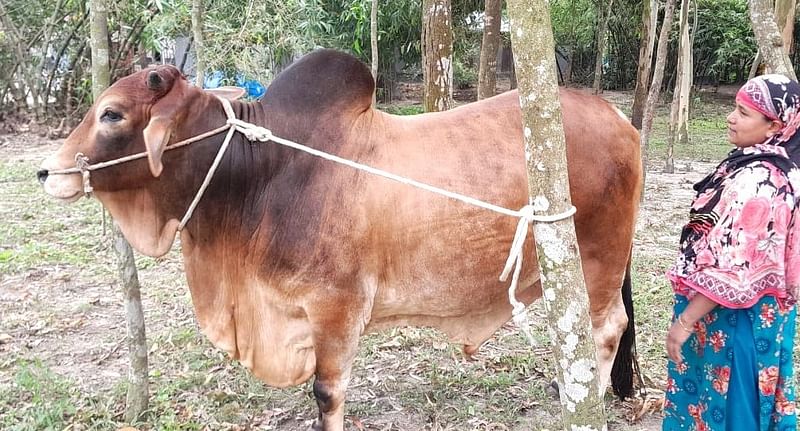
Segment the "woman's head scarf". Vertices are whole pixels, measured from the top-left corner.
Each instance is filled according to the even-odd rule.
[[[759,112],[769,119],[779,121],[782,127],[776,134],[765,141],[764,145],[776,145],[783,146],[789,156],[795,164],[800,165],[800,136],[796,136],[800,120],[800,84],[783,75],[777,74],[770,74],[756,77],[750,80],[741,87],[736,96],[736,101]]]

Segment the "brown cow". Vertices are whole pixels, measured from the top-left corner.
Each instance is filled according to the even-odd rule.
[[[342,430],[345,392],[361,334],[405,324],[438,327],[471,354],[511,317],[506,284],[498,281],[518,220],[327,161],[273,143],[250,142],[237,133],[187,226],[180,233],[188,285],[203,334],[268,384],[280,387],[300,384],[315,375],[313,388],[320,412],[314,428]],[[350,55],[324,49],[307,55],[276,78],[260,102],[232,102],[237,118],[272,129],[275,135],[385,170],[516,210],[528,201],[518,94],[511,92],[445,112],[403,117],[383,113],[370,107],[374,83],[368,68]],[[165,254],[173,243],[178,225],[205,176],[224,137],[224,132],[173,151],[162,152],[166,143],[180,141],[225,124],[226,118],[220,99],[189,84],[173,66],[157,66],[123,78],[105,91],[58,151],[44,162],[39,175],[48,194],[67,202],[85,195],[80,174],[48,175],[48,171],[72,167],[78,152],[95,164],[146,150],[149,157],[92,172],[91,181],[96,197],[108,208],[135,249],[152,257]],[[577,236],[588,290],[602,385],[605,389],[624,332],[612,379],[617,392],[626,395],[631,391],[632,314],[630,325],[623,299],[630,300],[629,261],[642,177],[637,133],[616,109],[599,98],[561,90]],[[535,263],[528,263],[522,272],[519,296],[527,305],[542,294]],[[530,240],[524,252],[534,254]]]

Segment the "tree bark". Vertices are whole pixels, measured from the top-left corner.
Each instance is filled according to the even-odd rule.
[[[204,79],[204,74],[206,66],[205,51],[204,52],[205,45],[203,37],[203,0],[192,0],[192,5],[191,16],[193,36],[195,49],[195,64],[196,68],[195,77],[196,75],[195,85],[203,89]]]
[[[646,179],[646,175],[648,163],[648,154],[649,138],[651,133],[653,121],[662,83],[665,65],[669,34],[672,24],[675,4],[676,0],[666,0],[664,12],[664,17],[659,37],[653,79],[649,89],[648,96],[644,111],[642,129],[640,135],[641,148],[643,172],[643,183]],[[642,193],[643,200],[646,193]]]
[[[658,0],[644,0],[643,4],[642,21],[642,38],[640,44],[639,61],[637,69],[637,74],[631,122],[638,130],[642,130],[642,123],[644,108],[648,93],[648,85],[650,81],[653,51],[654,51],[658,12]]]
[[[130,365],[129,364],[127,397],[124,418],[126,422],[132,422],[146,410],[148,402],[147,353],[144,320],[141,303],[139,282],[132,249],[115,222],[114,227],[114,240],[122,286],[124,290]],[[90,0],[90,29],[92,69],[92,92],[95,102],[110,83],[110,71],[108,41],[108,13],[106,0]]]
[[[533,222],[542,287],[544,303],[554,344],[552,349],[560,388],[564,429],[599,430],[607,429],[603,398],[599,392],[596,355],[591,329],[588,296],[583,275],[573,219],[569,217],[553,223]],[[563,213],[571,207],[567,170],[566,149],[557,82],[553,35],[547,0],[509,0],[508,5],[522,113],[530,199],[537,214],[552,214]],[[544,141],[553,145],[541,145]]]
[[[776,22],[781,33],[784,49],[787,55],[791,55],[793,52],[793,44],[794,40],[793,36],[796,11],[796,0],[776,0],[775,5],[775,14]]]
[[[688,127],[689,111],[689,102],[691,97],[693,62],[692,52],[693,48],[689,32],[689,24],[688,20],[690,0],[682,0],[680,14],[680,26],[679,55],[676,73],[676,79],[671,108],[667,146],[667,157],[664,171],[668,173],[674,173],[674,147],[676,143],[684,145],[689,143]]]
[[[423,0],[422,36],[423,56],[423,75],[424,87],[423,104],[426,112],[443,111],[450,109],[452,105],[453,83],[453,68],[452,64],[453,42],[450,0]]]
[[[376,103],[376,98],[378,75],[378,66],[379,62],[378,53],[378,0],[372,0],[371,9],[370,34],[371,46],[371,70],[375,85],[373,93],[372,101],[373,107]]]
[[[477,96],[478,100],[494,96],[496,91],[496,77],[498,48],[500,43],[500,32],[502,0],[485,0],[484,25],[484,30],[482,40],[479,65]]]
[[[778,73],[783,74],[795,80],[797,79],[790,60],[784,48],[784,43],[773,13],[771,0],[749,0],[749,12],[752,25],[758,46],[758,50],[762,57],[770,73]]]
[[[597,48],[593,87],[593,94],[599,94],[602,90],[602,78],[603,74],[602,70],[603,60],[608,22],[610,16],[613,3],[613,0],[607,0],[608,2],[605,10],[603,10],[603,4],[601,1],[598,5],[599,19],[596,37],[597,42],[596,44]]]

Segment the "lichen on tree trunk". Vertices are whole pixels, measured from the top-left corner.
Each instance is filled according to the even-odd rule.
[[[195,54],[195,64],[196,68],[195,75],[196,76],[195,85],[201,88],[203,87],[204,79],[204,74],[206,66],[205,51],[205,43],[203,33],[203,0],[192,0],[191,23],[193,35]]]
[[[643,5],[642,22],[642,36],[638,62],[636,84],[634,94],[634,100],[632,108],[631,122],[637,130],[642,130],[642,123],[645,105],[648,93],[648,86],[650,79],[653,52],[655,45],[655,40],[657,21],[658,16],[657,9],[657,0],[645,0]]]
[[[534,230],[544,303],[549,324],[561,397],[564,429],[603,430],[607,428],[603,399],[599,391],[598,369],[589,313],[589,303],[582,270],[573,219],[569,217],[553,223],[534,222]],[[530,199],[537,214],[556,214],[565,212],[571,207],[567,169],[566,148],[557,83],[553,36],[547,0],[508,0],[508,6],[522,113]]]

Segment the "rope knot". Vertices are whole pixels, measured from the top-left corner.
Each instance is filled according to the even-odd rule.
[[[93,188],[90,183],[90,166],[89,159],[84,154],[79,152],[75,156],[76,167],[80,172],[82,176],[83,185],[84,193],[88,196],[93,192]]]

